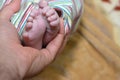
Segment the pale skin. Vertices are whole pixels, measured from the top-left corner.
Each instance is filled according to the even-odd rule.
[[[41,1],[39,4],[39,8],[37,9],[32,10],[32,11],[29,18],[28,17],[26,28],[25,26],[25,30],[23,34],[23,39],[25,46],[29,46],[37,49],[41,49],[42,47],[42,45],[47,45],[57,34],[59,30],[59,17],[57,13],[54,8],[49,7],[46,1]]]
[[[55,38],[51,41],[50,42],[46,47],[46,48],[39,50],[34,48],[22,46],[19,39],[18,34],[15,27],[11,24],[10,19],[15,12],[19,10],[20,6],[20,0],[13,0],[12,3],[11,3],[5,7],[0,11],[0,80],[22,80],[26,77],[30,77],[38,73],[46,66],[53,61],[55,57],[62,47],[65,39],[65,35],[63,21],[62,17],[60,20],[60,28],[59,32]]]

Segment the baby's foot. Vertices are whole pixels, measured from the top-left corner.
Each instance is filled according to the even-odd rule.
[[[42,7],[42,12],[43,14],[46,18],[49,25],[49,27],[48,25],[43,39],[43,45],[46,46],[49,42],[55,38],[59,30],[59,17],[56,11],[54,10],[56,9],[54,9],[49,6],[48,5],[46,1],[42,1],[40,4],[41,9]]]
[[[41,10],[42,9],[36,9],[32,11],[29,18],[28,18],[24,33],[23,34],[23,38],[24,44],[25,46],[29,46],[37,49],[41,49],[42,45],[42,42],[43,36],[45,32],[46,27],[45,20],[42,15]]]

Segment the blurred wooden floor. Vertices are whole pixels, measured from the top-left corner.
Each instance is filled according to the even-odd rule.
[[[118,45],[116,44],[115,43],[113,37],[113,26],[106,20],[102,14],[98,13],[94,10],[94,6],[91,4],[91,0],[85,0],[85,4],[84,7],[85,9],[84,14],[77,30],[72,36],[68,42],[66,46],[61,55],[40,74],[32,79],[29,80],[120,80],[120,49]]]

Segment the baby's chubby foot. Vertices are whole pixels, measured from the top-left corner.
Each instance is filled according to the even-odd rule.
[[[23,33],[23,38],[24,44],[25,46],[29,46],[37,49],[41,49],[42,45],[42,39],[45,32],[46,27],[45,22],[41,13],[41,9],[34,9],[31,13],[29,19],[28,17],[27,23],[25,29],[25,31]]]
[[[54,39],[59,31],[59,24],[60,22],[58,14],[55,9],[54,9],[47,5],[49,4],[45,1],[41,1],[40,4],[39,4],[42,9],[42,13],[46,18],[49,25],[47,27],[43,40],[43,45],[47,45],[52,39]]]

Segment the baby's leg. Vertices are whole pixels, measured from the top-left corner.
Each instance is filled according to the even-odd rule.
[[[49,42],[55,38],[59,30],[59,17],[56,11],[54,10],[56,9],[54,9],[49,6],[48,5],[46,1],[42,1],[40,4],[41,9],[42,7],[42,12],[43,14],[46,18],[49,25],[47,26],[45,34],[43,40],[43,46],[46,46]]]
[[[26,25],[25,30],[23,33],[23,38],[24,44],[25,46],[29,46],[37,49],[41,49],[42,45],[42,42],[43,36],[45,32],[46,27],[46,23],[44,18],[41,13],[41,9],[36,9],[32,11],[29,18],[28,17],[28,21]]]

